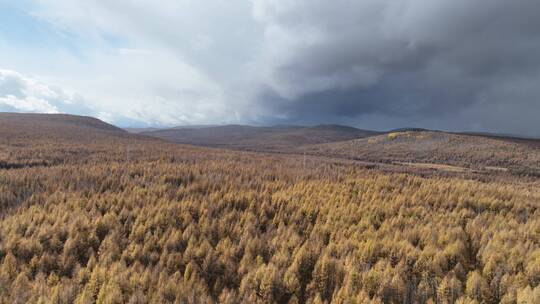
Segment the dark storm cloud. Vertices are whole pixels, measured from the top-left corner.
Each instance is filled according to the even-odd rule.
[[[337,120],[361,122],[362,118],[375,115],[382,118],[387,117],[390,127],[392,119],[397,117],[403,122],[431,121],[430,124],[453,129],[482,129],[540,135],[540,119],[529,113],[540,113],[540,1],[531,0],[515,1],[419,0],[397,1],[390,0],[336,1],[268,1],[255,3],[256,16],[266,27],[266,57],[268,87],[261,95],[260,101],[283,120],[298,121]]]

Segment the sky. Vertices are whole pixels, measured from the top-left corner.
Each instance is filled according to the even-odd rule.
[[[540,137],[540,0],[497,0],[481,1],[459,0],[243,0],[0,0],[0,111],[62,113],[93,116],[123,127],[162,127],[193,124],[250,124],[254,125],[335,123],[380,130],[404,127],[418,127],[458,131],[483,131]]]

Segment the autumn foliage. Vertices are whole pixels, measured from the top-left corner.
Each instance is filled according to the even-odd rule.
[[[442,177],[369,170],[353,164],[321,158],[305,162],[301,156],[280,156],[176,146],[157,141],[114,138],[81,145],[62,142],[5,147],[6,162],[22,166],[0,169],[0,303],[400,303],[540,303],[540,183],[528,180],[479,180],[460,175]],[[24,159],[32,159],[32,167]]]

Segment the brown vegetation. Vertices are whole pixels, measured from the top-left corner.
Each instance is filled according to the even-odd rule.
[[[374,131],[362,130],[350,127],[337,125],[320,125],[311,127],[291,126],[259,127],[235,125],[227,125],[229,126],[192,127],[157,130],[142,133],[147,135],[163,139],[171,142],[204,146],[260,151],[282,151],[301,146],[333,142],[342,141],[366,137],[375,135],[380,133]]]
[[[364,169],[351,163],[327,160],[306,163],[301,156],[269,155],[178,146],[141,137],[112,134],[88,129],[78,142],[59,138],[64,133],[42,134],[43,141],[24,141],[20,132],[7,142],[1,139],[2,153],[7,148],[8,162],[22,164],[18,167],[0,170],[0,303],[397,303],[538,303],[540,294],[540,182],[521,179],[478,181],[462,177],[420,176]],[[48,166],[30,166],[13,152]]]
[[[540,177],[540,140],[533,140],[502,138],[428,131],[408,131],[404,132],[397,132],[355,140],[302,147],[297,151],[306,153],[375,162],[391,163],[395,162],[408,163],[423,163],[447,165],[470,168],[474,170],[508,172],[517,175],[528,175]]]

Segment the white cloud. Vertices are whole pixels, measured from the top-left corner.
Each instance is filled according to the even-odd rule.
[[[85,71],[84,75],[79,75],[73,79],[56,79],[62,85],[77,88],[87,99],[92,100],[92,104],[101,113],[108,113],[109,121],[119,121],[127,119],[153,125],[172,125],[196,122],[201,123],[214,120],[227,120],[226,114],[230,114],[232,108],[227,106],[225,98],[226,91],[221,85],[193,66],[186,63],[170,52],[165,49],[123,49],[109,52],[94,51],[87,54],[90,63],[81,65],[79,69]]]
[[[24,112],[59,113],[59,108],[63,105],[68,104],[74,101],[64,92],[41,83],[33,79],[25,77],[15,71],[0,69],[0,109],[10,110]]]
[[[52,105],[46,100],[33,97],[29,97],[22,99],[16,97],[12,95],[8,95],[0,98],[0,108],[8,110],[13,110],[19,112],[24,112],[47,113],[59,113],[56,107]]]
[[[255,23],[250,16],[250,2],[242,0],[222,1],[168,0],[160,1],[158,5],[150,0],[128,1],[38,0],[31,13],[38,18],[52,25],[54,29],[67,37],[76,37],[76,43],[83,43],[75,55],[55,54],[55,61],[70,63],[55,67],[54,73],[41,72],[40,77],[45,81],[60,87],[72,88],[87,100],[93,111],[113,122],[122,122],[165,125],[192,123],[228,123],[252,120],[255,114],[248,103],[249,94],[235,90],[245,79],[254,79],[246,74],[246,63],[254,53],[247,45],[253,45]]]

